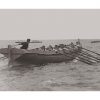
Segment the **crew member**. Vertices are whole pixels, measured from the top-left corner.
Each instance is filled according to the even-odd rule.
[[[82,46],[79,40],[78,42],[77,40],[76,45],[79,51],[82,49]]]
[[[20,43],[19,45],[23,45],[19,48],[22,49],[28,49],[29,43],[30,43],[30,39],[26,39],[28,40],[25,42]]]

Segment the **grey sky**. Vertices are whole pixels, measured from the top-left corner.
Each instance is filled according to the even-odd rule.
[[[24,39],[28,38],[35,39],[62,39],[85,38],[100,38],[100,10],[74,10],[67,10],[69,9],[63,10],[58,9],[56,10],[41,10],[43,9],[37,10],[25,10],[27,9],[21,10],[15,10],[11,9],[13,10],[0,10],[0,39]]]

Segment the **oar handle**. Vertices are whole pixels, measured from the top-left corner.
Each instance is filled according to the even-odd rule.
[[[30,41],[32,42],[28,42],[31,43],[42,43],[42,41]],[[23,42],[19,42],[21,41],[17,42],[14,43],[25,43]]]

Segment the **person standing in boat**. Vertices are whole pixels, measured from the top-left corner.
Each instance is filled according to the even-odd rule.
[[[80,52],[82,48],[82,43],[81,45],[79,38],[78,41],[76,43],[76,47],[77,47]]]
[[[28,49],[29,43],[30,43],[30,39],[26,39],[28,40],[26,42],[22,42],[18,45],[23,45],[19,48],[22,49]]]

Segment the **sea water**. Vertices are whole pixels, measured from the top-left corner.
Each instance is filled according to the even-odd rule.
[[[100,66],[99,62],[97,65],[88,65],[82,62],[73,60],[67,63],[62,62],[64,63],[49,64],[44,66],[28,65],[14,67],[10,66],[7,65],[8,61],[8,59],[1,59],[0,62],[0,91],[39,91],[79,91],[77,90],[86,91],[99,91],[100,89]],[[43,40],[42,42],[44,43],[40,44],[30,44],[29,49],[39,47],[43,45],[47,46],[51,44],[52,45],[64,43],[64,44],[68,44],[71,42],[76,42],[76,40]],[[81,40],[82,46],[90,50],[100,53],[100,43],[91,43],[92,40]],[[1,40],[0,43],[0,48],[4,48],[8,46],[8,44],[10,44],[15,45],[15,41],[11,41]],[[19,46],[16,47],[19,48]],[[0,55],[0,56],[4,56],[2,55]]]

